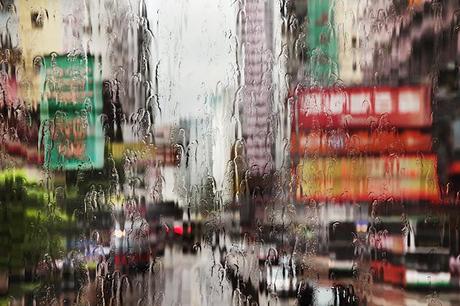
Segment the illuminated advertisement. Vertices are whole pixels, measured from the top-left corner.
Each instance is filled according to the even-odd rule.
[[[101,82],[97,78],[95,71],[95,62],[94,57],[90,56],[85,57],[81,56],[72,57],[56,55],[44,57],[43,67],[41,71],[43,82],[43,90],[40,108],[41,134],[44,150],[44,167],[50,169],[63,169],[68,170],[98,168],[103,167],[104,149],[104,141],[101,122],[99,117],[102,112]]]
[[[431,134],[418,131],[404,131],[400,133],[383,131],[372,132],[364,131],[360,131],[347,133],[340,130],[335,130],[327,132],[315,131],[307,133],[300,133],[299,137],[291,137],[291,153],[300,155],[319,154],[324,155],[357,153],[378,153],[387,152],[392,153],[427,152],[431,151],[432,143],[432,138]]]
[[[298,90],[296,97],[298,98],[295,102],[293,128],[299,127],[299,129],[332,128],[346,127],[355,128],[364,128],[384,126],[390,126],[402,128],[418,128],[429,127],[432,123],[429,87],[424,86],[407,86],[403,87],[351,88],[339,89],[314,89],[306,88]]]
[[[297,168],[298,182],[296,196],[297,200],[315,200],[322,201],[329,200],[337,202],[352,201],[368,201],[381,198],[389,198],[405,200],[417,200],[438,201],[440,195],[437,179],[437,158],[433,155],[425,155],[427,156],[389,157],[335,158],[314,158],[301,160]]]

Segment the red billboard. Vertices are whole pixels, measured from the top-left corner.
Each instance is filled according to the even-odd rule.
[[[430,152],[432,147],[432,138],[431,134],[413,130],[400,132],[377,131],[373,132],[363,131],[357,131],[348,133],[343,130],[338,129],[330,131],[312,131],[303,133],[299,133],[298,137],[295,136],[291,137],[291,154],[296,154],[300,156],[305,155],[317,154],[324,155],[331,155],[369,153],[395,153],[400,154],[405,153],[426,152]]]
[[[343,88],[299,88],[293,99],[293,127],[294,131],[298,125],[298,129],[335,128],[345,127],[354,128],[365,128],[383,126],[391,126],[401,128],[417,128],[430,127],[432,122],[429,86],[404,86],[402,87],[365,87]]]

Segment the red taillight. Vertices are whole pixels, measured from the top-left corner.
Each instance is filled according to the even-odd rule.
[[[173,229],[175,234],[179,235],[183,235],[183,227],[181,226],[174,226],[174,228]]]

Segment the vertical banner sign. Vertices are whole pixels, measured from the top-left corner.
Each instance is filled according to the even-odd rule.
[[[102,103],[101,82],[95,73],[95,61],[93,56],[65,56],[53,54],[44,58],[43,66],[41,72],[43,83],[42,101],[40,106],[41,134],[44,150],[44,167],[51,170],[58,169],[68,170],[102,168],[104,159],[104,140],[100,116],[102,112]]]
[[[333,29],[334,25],[333,18],[334,0],[308,0],[308,18],[309,22],[307,40],[308,46],[310,50],[310,56],[309,73],[313,80],[321,85],[328,85],[328,80],[330,79],[331,71],[336,73],[337,59],[337,41],[335,37]]]

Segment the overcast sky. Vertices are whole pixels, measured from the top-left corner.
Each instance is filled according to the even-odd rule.
[[[203,115],[205,108],[205,95],[213,91],[219,81],[223,83],[232,85],[235,81],[233,75],[235,60],[235,37],[237,2],[232,5],[232,1],[226,0],[170,0],[166,1],[147,1],[150,22],[155,38],[155,43],[152,47],[152,53],[154,57],[154,66],[160,59],[160,69],[159,73],[162,116],[158,118],[160,122],[169,122],[174,119],[188,115],[193,116]]]

